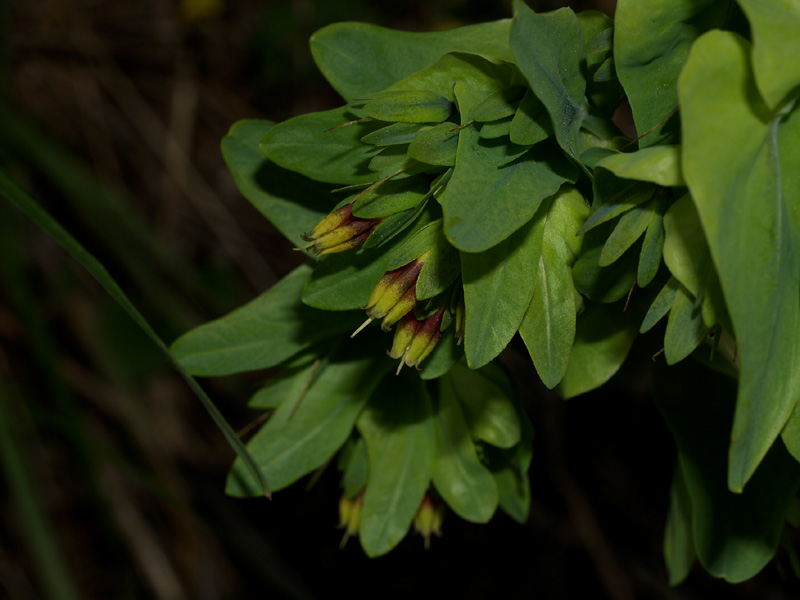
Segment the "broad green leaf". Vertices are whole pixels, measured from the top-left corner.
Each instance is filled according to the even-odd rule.
[[[361,109],[366,116],[383,121],[413,123],[438,123],[447,119],[452,113],[454,109],[453,105],[448,99],[426,90],[407,90],[382,93],[369,99]]]
[[[528,88],[511,122],[509,133],[512,142],[521,145],[533,145],[547,138],[553,134],[553,126],[549,115],[541,101],[532,90]],[[488,137],[482,129],[481,136]]]
[[[446,166],[454,166],[456,154],[458,142],[458,136],[457,126],[449,122],[444,122],[418,135],[409,145],[407,152],[409,157],[427,164]]]
[[[347,100],[365,97],[380,92],[406,77],[431,65],[447,53],[457,51],[480,53],[508,61],[514,60],[508,45],[511,20],[501,20],[492,22],[437,32],[416,33],[399,31],[364,23],[338,23],[323,28],[311,36],[310,43],[312,55],[321,72],[336,90]]]
[[[474,369],[485,365],[503,350],[517,331],[530,301],[536,276],[535,270],[541,251],[541,232],[537,235],[532,221],[509,237],[487,251],[476,254],[461,252],[461,259],[466,311],[465,352],[468,366]]]
[[[535,228],[542,228],[541,254],[535,262],[536,269],[533,295],[519,330],[539,375],[546,386],[552,389],[562,378],[566,370],[575,333],[576,308],[574,300],[575,294],[571,269],[580,250],[582,237],[576,236],[589,211],[581,194],[575,188],[566,188],[549,203],[542,203],[543,216],[535,218]]]
[[[795,407],[781,434],[782,440],[790,454],[800,463],[800,402]]]
[[[447,377],[440,380],[438,406],[433,419],[436,436],[436,452],[432,472],[432,482],[437,491],[451,508],[461,517],[471,522],[486,523],[493,516],[498,504],[498,491],[491,473],[481,463],[476,453],[464,415],[455,394],[451,378]]]
[[[777,548],[788,509],[800,486],[800,466],[786,451],[780,443],[773,445],[742,493],[731,493],[726,482],[729,441],[728,433],[732,420],[736,393],[734,381],[690,361],[685,361],[679,365],[658,368],[653,388],[657,405],[662,413],[676,441],[680,465],[691,501],[693,541],[698,558],[707,571],[732,583],[744,581],[756,575],[773,557]]]
[[[371,249],[379,247],[386,243],[397,235],[404,229],[413,223],[416,218],[424,210],[426,203],[422,202],[417,207],[400,212],[389,216],[376,226],[371,234],[358,250],[359,254]]]
[[[66,250],[95,278],[114,300],[169,360],[201,402],[231,447],[243,463],[248,472],[257,483],[259,493],[269,496],[270,492],[266,481],[258,469],[253,458],[204,390],[172,354],[167,346],[134,305],[103,265],[31,197],[0,171],[0,193]]]
[[[588,109],[585,97],[586,82],[582,74],[582,63],[585,59],[583,32],[575,13],[570,8],[563,8],[551,13],[536,14],[522,0],[515,0],[514,5],[515,16],[512,23],[511,44],[517,64],[550,115],[558,142],[567,153],[577,159],[582,151],[582,142],[579,134],[581,125]]]
[[[800,54],[800,4],[795,0],[738,0],[750,23],[753,44],[752,59],[753,68],[758,89],[769,107],[775,109],[789,100],[792,94],[796,97],[800,83],[800,62],[796,59]]]
[[[378,146],[382,146],[402,144],[407,144],[411,142],[422,132],[431,128],[431,125],[415,123],[392,123],[392,124],[372,132],[361,138],[362,143]]]
[[[367,219],[371,218],[386,217],[416,207],[422,200],[428,192],[427,180],[421,178],[409,178],[397,180],[389,180],[358,195],[353,203],[353,216]]]
[[[391,270],[390,263],[394,249],[406,242],[421,228],[432,221],[431,211],[426,209],[412,225],[384,246],[355,254],[351,252],[331,255],[323,258],[315,269],[302,294],[302,301],[309,306],[326,310],[350,310],[364,308],[372,290],[386,271]],[[336,321],[339,317],[330,314],[329,319]]]
[[[686,185],[680,167],[680,146],[660,145],[655,147],[644,148],[635,152],[615,154],[604,159],[597,166],[604,168],[612,172],[620,178],[651,182],[666,187],[677,187]]]
[[[434,240],[417,280],[416,289],[416,296],[418,300],[424,300],[432,298],[445,291],[450,285],[454,283],[460,274],[460,256],[458,251],[448,243],[440,229],[439,234]]]
[[[704,32],[725,25],[733,0],[674,0],[667,2],[660,0],[619,0],[615,14],[614,55],[617,73],[631,105],[638,135],[651,131],[638,142],[641,148],[678,141],[679,123],[677,116],[668,117],[678,106],[677,80],[693,42]]]
[[[363,153],[366,148],[360,141],[362,137],[384,125],[376,121],[340,126],[354,119],[346,106],[337,109],[301,115],[274,126],[267,132],[259,147],[264,156],[283,168],[299,173],[314,180],[328,183],[351,184],[371,182],[379,179],[368,168]]]
[[[430,398],[415,373],[407,372],[396,377],[388,378],[376,392],[358,420],[358,428],[366,443],[370,469],[370,474],[364,496],[359,535],[364,552],[371,557],[379,556],[389,551],[405,537],[429,485],[435,453],[435,437]]]
[[[603,246],[599,259],[599,265],[603,267],[607,266],[619,259],[645,232],[652,219],[654,206],[654,201],[638,205],[623,214],[616,224],[613,230]]]
[[[708,328],[703,321],[700,307],[696,305],[695,299],[685,287],[679,284],[669,314],[664,342],[665,356],[667,364],[672,365],[684,359],[696,349],[708,335]]]
[[[473,370],[460,363],[451,370],[448,379],[464,413],[472,437],[500,448],[510,448],[520,441],[521,429],[520,420],[513,402],[506,391],[488,377],[489,365],[479,370]]]
[[[386,270],[394,270],[403,266],[417,259],[430,250],[437,244],[437,240],[442,236],[442,220],[438,219],[418,228],[404,243],[398,245],[389,258]]]
[[[568,399],[595,389],[609,380],[618,370],[624,361],[636,336],[636,328],[631,316],[623,312],[621,306],[617,305],[612,306],[599,304],[589,306],[577,319],[575,338],[570,354],[567,368],[563,378],[555,389],[561,397]]]
[[[234,124],[221,143],[222,154],[242,195],[260,212],[295,246],[304,246],[301,235],[309,230],[334,207],[334,199],[330,195],[330,186],[316,182],[281,168],[266,159],[259,148],[260,141],[275,124],[268,121],[256,120],[243,120]]]
[[[272,488],[277,490],[285,487],[324,464],[346,441],[358,416],[370,395],[391,366],[390,361],[382,360],[378,362],[372,357],[326,364],[298,403],[286,402],[281,405],[270,420],[252,437],[247,446]],[[250,496],[259,494],[251,477],[244,469],[240,461],[236,460],[229,474],[225,493],[235,496]]]
[[[672,484],[670,490],[670,503],[664,535],[664,554],[669,576],[669,585],[675,586],[681,583],[688,575],[696,559],[693,537],[692,508],[691,498],[679,463],[675,467]]]
[[[800,393],[800,275],[796,246],[800,235],[795,229],[800,189],[781,167],[800,164],[800,119],[783,120],[782,115],[769,112],[758,94],[750,67],[750,44],[733,33],[710,32],[696,42],[680,78],[679,89],[683,123],[683,170],[700,217],[736,335],[741,371],[730,453],[729,482],[731,490],[740,491],[775,440],[793,410]]]
[[[275,409],[284,402],[296,402],[305,393],[320,365],[320,360],[311,360],[302,366],[290,369],[273,378],[253,395],[248,403],[248,407],[255,409]]]
[[[680,284],[676,278],[671,276],[653,301],[639,329],[640,333],[644,333],[651,329],[654,325],[670,311],[676,296]]]
[[[342,478],[342,485],[344,494],[349,498],[353,498],[363,490],[367,482],[369,473],[369,464],[366,446],[363,438],[359,437],[351,449],[349,459]]]
[[[303,305],[299,297],[311,274],[311,268],[304,264],[254,300],[223,317],[199,326],[178,338],[171,346],[171,353],[189,373],[205,376],[218,376],[275,366],[308,346],[357,326],[358,319],[349,315],[334,319],[328,314]]]
[[[374,177],[376,180],[385,178],[391,176],[395,179],[400,179],[409,177],[419,173],[431,167],[422,164],[407,155],[408,146],[402,145],[387,146],[382,148],[379,153],[371,157],[368,164],[369,170],[374,172]]]
[[[532,218],[542,200],[554,194],[564,181],[574,181],[576,175],[572,167],[562,162],[548,149],[538,147],[510,164],[501,167],[507,160],[507,144],[499,144],[495,141],[482,139],[475,126],[466,126],[460,130],[455,168],[441,198],[445,219],[445,233],[453,245],[466,252],[482,252],[504,240]],[[457,90],[467,90],[466,86],[455,85]],[[465,97],[460,96],[460,107]]]

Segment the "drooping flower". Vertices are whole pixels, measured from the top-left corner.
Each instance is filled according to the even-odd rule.
[[[437,312],[423,320],[418,320],[412,312],[403,317],[398,325],[389,354],[392,358],[402,359],[396,373],[399,373],[404,364],[410,367],[416,367],[432,352],[441,337],[441,325],[445,307],[441,307]]]
[[[320,221],[313,229],[302,236],[304,240],[309,241],[307,245],[296,249],[301,250],[306,249],[313,254],[320,256],[341,252],[354,248],[363,243],[374,230],[377,225],[383,221],[379,218],[367,219],[356,217],[352,214],[352,203],[349,203],[332,212]]]
[[[413,522],[415,531],[424,538],[425,549],[429,549],[431,534],[441,538],[441,527],[445,508],[443,503],[435,500],[430,493],[426,493],[416,514]]]
[[[384,319],[381,325],[382,331],[389,331],[391,327],[416,306],[416,285],[419,274],[429,253],[425,252],[420,257],[397,269],[386,272],[372,292],[365,308],[369,318],[351,335],[354,336],[375,319]]]
[[[346,494],[342,495],[339,502],[339,528],[344,528],[345,530],[343,537],[340,543],[340,548],[343,548],[350,537],[358,534],[362,509],[363,499],[363,491],[353,498],[348,498]]]

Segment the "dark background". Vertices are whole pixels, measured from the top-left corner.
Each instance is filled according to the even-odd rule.
[[[351,598],[615,598],[790,598],[799,592],[783,557],[751,582],[735,587],[713,580],[699,568],[678,588],[669,588],[661,548],[675,447],[651,400],[646,364],[658,349],[639,341],[627,366],[601,391],[564,402],[542,388],[524,352],[513,345],[502,357],[513,372],[535,428],[531,515],[524,526],[499,513],[488,527],[473,525],[447,515],[443,535],[425,552],[421,538],[409,536],[391,555],[369,561],[353,540],[340,552],[337,525],[338,477],[330,468],[309,491],[303,482],[277,494],[272,501],[227,499],[221,490],[233,454],[198,401],[152,345],[80,265],[5,202],[0,202],[0,419],[8,428],[0,440],[4,478],[0,507],[0,598],[329,598],[338,593]],[[339,20],[361,20],[406,30],[428,30],[509,17],[510,1],[227,0],[16,0],[3,4],[0,65],[0,165],[38,199],[107,266],[166,341],[190,328],[229,311],[270,286],[299,262],[286,241],[239,196],[219,152],[219,141],[233,122],[243,118],[283,119],[304,112],[337,106],[338,98],[314,68],[307,46],[308,35],[320,27]],[[259,417],[243,405],[267,374],[259,373],[202,382],[237,430]],[[571,2],[573,9],[598,8],[613,15],[614,1]],[[557,8],[562,2],[530,2],[537,11]]]

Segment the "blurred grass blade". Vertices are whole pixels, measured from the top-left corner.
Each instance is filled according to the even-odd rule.
[[[172,356],[165,344],[128,298],[127,296],[99,261],[90,253],[31,197],[0,171],[0,193],[49,234],[81,263],[86,268],[157,346],[163,351],[203,404],[235,452],[244,462],[247,468],[262,487],[264,494],[269,497],[270,493],[262,473],[235,433],[219,411],[194,378],[190,376]]]
[[[21,525],[20,529],[26,537],[47,597],[56,600],[78,600],[79,596],[69,572],[54,532],[43,509],[40,499],[28,476],[31,471],[26,465],[15,434],[15,429],[9,420],[10,416],[6,408],[10,391],[0,384],[0,463],[4,472],[14,511]]]

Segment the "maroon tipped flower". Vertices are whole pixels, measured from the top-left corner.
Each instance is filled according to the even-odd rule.
[[[341,497],[339,503],[339,528],[345,529],[342,539],[340,543],[340,548],[343,548],[350,537],[358,534],[362,509],[363,499],[363,490],[355,497],[351,499],[344,494]]]
[[[417,280],[428,254],[427,251],[415,260],[397,269],[386,272],[372,292],[366,306],[368,318],[351,336],[352,338],[375,319],[384,319],[381,325],[382,331],[389,331],[391,327],[416,306],[416,286]]]
[[[434,314],[423,320],[417,320],[413,313],[407,314],[399,323],[389,355],[393,358],[402,359],[397,370],[398,375],[404,364],[410,367],[416,367],[433,351],[441,336],[441,324],[445,309],[443,306]]]
[[[430,493],[426,493],[416,514],[413,523],[415,531],[423,537],[425,549],[429,549],[431,534],[441,538],[441,527],[445,508],[442,502],[434,500]]]
[[[367,219],[356,217],[352,214],[352,203],[349,203],[332,212],[324,218],[309,232],[303,234],[302,238],[310,243],[295,250],[302,250],[307,249],[311,253],[319,256],[346,251],[356,247],[365,241],[374,230],[377,225],[383,221],[379,218]]]

